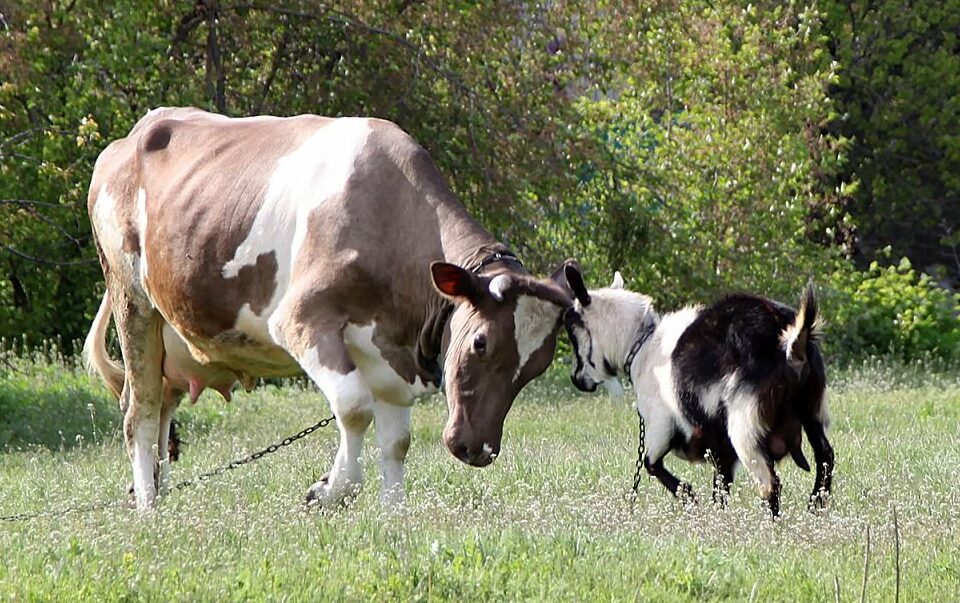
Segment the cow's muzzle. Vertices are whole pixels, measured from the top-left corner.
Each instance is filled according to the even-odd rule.
[[[499,442],[495,443],[481,442],[469,442],[462,438],[455,432],[449,432],[444,435],[444,442],[450,452],[459,460],[469,465],[476,467],[483,467],[492,463],[498,455],[500,447]]]

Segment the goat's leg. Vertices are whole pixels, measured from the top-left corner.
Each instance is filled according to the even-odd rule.
[[[816,473],[814,487],[810,497],[808,505],[811,510],[822,509],[828,506],[834,467],[834,451],[827,437],[823,423],[816,418],[808,417],[803,420],[803,426],[813,450],[816,464]]]
[[[730,492],[731,485],[733,481],[734,467],[738,458],[735,451],[729,444],[719,450],[714,457],[714,472],[713,502],[721,507],[726,507]]]
[[[654,477],[663,484],[673,496],[692,501],[694,497],[690,484],[683,482],[663,466],[663,459],[670,450],[676,427],[670,416],[666,413],[651,412],[644,417],[646,421],[644,467],[648,474]]]
[[[780,490],[780,483],[768,454],[762,449],[760,444],[763,440],[763,430],[760,424],[758,413],[758,401],[755,396],[742,395],[729,407],[727,425],[729,438],[740,461],[757,483],[761,496],[768,504],[773,517],[779,516]]]

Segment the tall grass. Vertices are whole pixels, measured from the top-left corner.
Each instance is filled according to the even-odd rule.
[[[488,469],[472,469],[454,460],[438,441],[447,408],[439,395],[421,402],[414,410],[414,441],[408,461],[408,505],[402,512],[388,513],[379,506],[376,452],[370,439],[364,455],[368,484],[350,508],[337,512],[306,511],[299,503],[307,487],[328,469],[337,444],[334,429],[325,430],[254,464],[163,499],[155,512],[141,516],[127,507],[0,525],[0,598],[43,600],[525,600],[782,601],[830,600],[859,601],[863,584],[866,530],[870,529],[866,600],[892,600],[897,581],[893,516],[897,512],[901,601],[957,600],[960,588],[960,388],[956,372],[924,377],[922,369],[867,362],[832,375],[832,429],[838,464],[831,510],[815,516],[804,508],[813,477],[786,463],[779,468],[784,487],[783,518],[771,522],[745,476],[738,476],[728,509],[715,509],[709,502],[710,471],[670,457],[668,465],[695,486],[701,503],[686,508],[669,497],[658,483],[644,480],[636,506],[627,501],[636,447],[636,419],[624,402],[575,394],[560,366],[523,392],[507,420],[502,456]],[[130,476],[114,399],[71,364],[11,358],[0,379],[0,425],[13,426],[0,449],[0,515],[100,500],[124,500]],[[329,411],[321,396],[308,388],[265,386],[225,404],[213,393],[180,410],[187,446],[173,479],[185,478],[295,432]]]

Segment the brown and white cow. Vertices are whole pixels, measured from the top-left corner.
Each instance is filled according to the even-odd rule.
[[[207,386],[228,397],[237,381],[249,386],[253,378],[308,374],[330,402],[340,431],[340,447],[329,475],[311,487],[306,498],[328,507],[358,491],[363,479],[359,458],[365,431],[373,420],[381,455],[382,497],[389,505],[403,501],[403,465],[409,443],[412,399],[439,386],[442,364],[450,415],[442,438],[455,457],[474,466],[489,465],[499,452],[504,419],[518,391],[551,364],[562,313],[572,302],[560,269],[553,279],[537,280],[458,203],[424,149],[394,124],[377,119],[267,116],[233,119],[190,108],[162,108],[147,113],[124,139],[113,142],[97,159],[87,204],[108,289],[85,345],[88,362],[120,398],[138,508],[149,508],[168,483],[166,436],[179,397],[187,392],[194,401]],[[125,364],[110,360],[105,348],[105,336],[112,311]]]

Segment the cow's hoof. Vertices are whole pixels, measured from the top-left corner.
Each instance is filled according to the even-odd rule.
[[[697,500],[691,484],[686,482],[681,482],[677,490],[677,497],[684,506],[691,506],[696,504]]]
[[[329,474],[326,474],[317,482],[310,487],[305,496],[305,504],[309,507],[316,506],[325,509],[337,509],[345,507],[349,502],[355,496],[359,489],[359,485],[349,483],[344,487],[337,487],[331,482]]]

